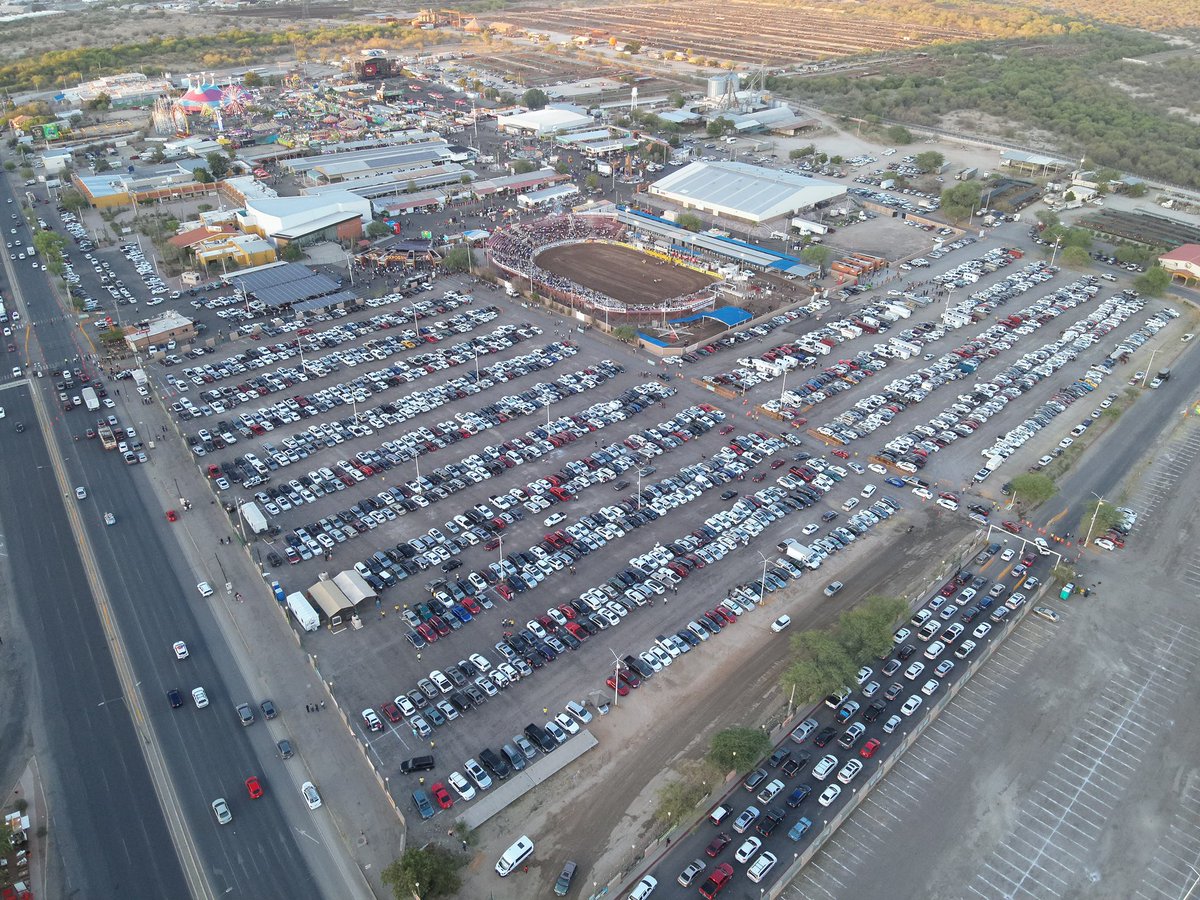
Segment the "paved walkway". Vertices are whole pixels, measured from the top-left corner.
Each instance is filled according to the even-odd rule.
[[[288,732],[295,737],[296,754],[313,782],[319,785],[348,856],[363,875],[361,896],[391,896],[379,879],[380,872],[403,852],[405,835],[403,819],[370,765],[347,720],[315,668],[316,660],[299,648],[299,637],[254,560],[257,553],[265,560],[268,548],[261,543],[243,545],[223,508],[213,501],[209,482],[182,443],[178,428],[158,403],[144,406],[134,394],[131,381],[112,382],[122,392],[115,398],[123,421],[136,423],[145,442],[154,441],[150,464],[141,467],[164,510],[179,509],[181,496],[193,505],[180,515],[177,536],[198,580],[209,580],[216,592],[209,600],[217,609],[216,619],[249,686],[260,686],[259,695],[271,697],[286,715]],[[230,501],[238,496],[232,491],[223,492]],[[300,714],[311,703],[317,711]],[[232,538],[231,543],[219,544],[221,537]],[[232,585],[233,594],[226,594],[225,583]]]

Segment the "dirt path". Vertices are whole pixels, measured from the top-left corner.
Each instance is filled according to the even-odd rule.
[[[760,652],[765,642],[782,640],[768,631],[772,618],[786,611],[800,628],[826,627],[856,600],[874,594],[911,597],[928,586],[932,567],[947,559],[948,547],[969,536],[957,521],[942,522],[927,511],[909,510],[879,527],[835,563],[805,577],[800,587],[770,596],[764,608],[744,616],[738,624],[622,700],[620,708],[589,726],[601,744],[574,765],[481,828],[483,838],[465,875],[464,896],[491,896],[497,900],[522,898],[548,891],[566,858],[579,863],[580,897],[591,894],[589,880],[602,887],[632,867],[636,859],[656,856],[663,830],[651,821],[657,789],[668,772],[680,762],[701,757],[713,732],[723,727],[779,722],[774,736],[782,735],[787,700],[776,687],[787,661],[780,642],[777,652]],[[492,870],[496,858],[520,834],[530,834],[537,846],[527,873],[518,872],[501,883]],[[840,576],[852,587],[840,602],[827,600],[818,588]],[[864,543],[872,559],[863,574],[847,575],[863,566]],[[719,591],[703,601],[708,606],[720,600]],[[721,785],[713,785],[712,798],[721,793]],[[918,527],[912,534],[904,533],[910,523]]]
[[[716,281],[711,276],[667,262],[629,248],[610,244],[582,243],[552,248],[537,255],[537,264],[545,270],[567,278],[582,286],[598,291],[627,304],[644,304],[684,295],[703,289]]]

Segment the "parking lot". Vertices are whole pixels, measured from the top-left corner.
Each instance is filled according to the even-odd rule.
[[[795,598],[818,594],[828,581],[784,558],[775,544],[789,536],[830,557],[895,513],[881,498],[889,495],[900,508],[946,500],[937,515],[989,516],[991,500],[962,492],[982,463],[983,441],[966,439],[979,429],[1006,434],[1089,369],[1151,312],[1058,275],[1029,286],[1028,297],[991,295],[981,317],[1010,314],[1055,289],[1064,291],[1044,323],[1036,310],[1016,328],[979,322],[954,330],[928,325],[946,305],[915,303],[898,336],[911,329],[923,352],[905,358],[878,350],[879,334],[841,337],[836,356],[797,362],[828,378],[830,358],[855,362],[831,379],[837,390],[812,389],[784,414],[814,416],[811,428],[854,410],[868,415],[900,403],[880,429],[915,426],[949,407],[921,402],[944,385],[962,391],[999,372],[1004,356],[1058,342],[1029,368],[1054,364],[1011,404],[994,400],[1013,383],[946,399],[985,419],[943,445],[919,431],[895,460],[878,457],[889,441],[875,433],[826,449],[798,428],[745,414],[780,397],[778,382],[738,360],[828,325],[799,314],[667,375],[627,352],[459,279],[355,312],[286,325],[152,371],[197,456],[224,502],[254,501],[280,533],[254,550],[289,592],[309,588],[322,574],[356,569],[381,599],[358,610],[360,628],[304,638],[402,804],[417,777],[398,778],[402,761],[431,751],[438,762],[425,783],[444,782],[485,748],[518,750],[525,726],[553,723],[567,735],[586,716],[565,713],[568,700],[593,717],[613,691],[604,681],[627,655],[619,691],[695,649],[704,654],[756,599],[756,588]],[[716,396],[682,376],[713,376],[740,368],[746,370],[745,403]],[[907,475],[957,499],[914,494],[894,463],[919,459],[932,470]],[[1038,452],[1068,430],[1050,419],[1024,436]],[[948,356],[966,334],[975,337],[973,378]],[[924,397],[904,396],[877,375],[911,380]],[[1009,274],[998,266],[971,286],[986,291]],[[474,671],[470,655],[479,653],[495,676]],[[1039,333],[1048,322],[1073,336]]]

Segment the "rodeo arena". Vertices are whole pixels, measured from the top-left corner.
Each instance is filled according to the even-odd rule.
[[[566,212],[502,226],[485,243],[489,262],[498,271],[509,276],[514,289],[526,288],[571,309],[575,317],[602,320],[607,328],[629,325],[638,328],[638,337],[650,345],[664,348],[692,342],[695,328],[707,319],[718,331],[738,326],[756,317],[741,303],[762,287],[752,286],[743,266],[752,266],[788,278],[812,276],[816,271],[792,257],[725,237],[688,232],[672,222],[646,213],[611,205],[604,209]],[[802,300],[811,292],[782,280],[774,289]]]

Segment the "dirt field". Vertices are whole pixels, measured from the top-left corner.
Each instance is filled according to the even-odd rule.
[[[713,277],[662,261],[632,249],[608,244],[573,244],[549,250],[537,255],[537,264],[545,270],[568,278],[582,286],[598,291],[627,304],[651,303],[691,293],[714,283]]]

